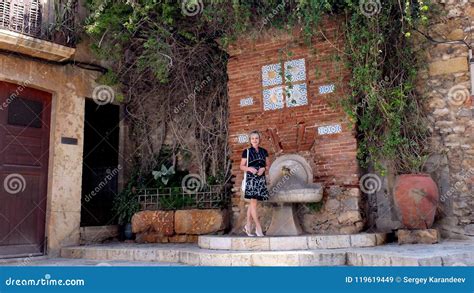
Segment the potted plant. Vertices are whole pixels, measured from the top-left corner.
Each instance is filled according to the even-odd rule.
[[[46,31],[48,39],[56,43],[64,45],[69,45],[74,42],[75,26],[74,22],[75,6],[75,0],[67,0],[63,2],[59,1],[54,3],[54,21],[50,23]]]
[[[124,239],[128,240],[132,239],[133,235],[131,223],[131,220],[134,214],[140,210],[140,206],[137,198],[136,189],[133,185],[133,180],[127,184],[126,188],[120,192],[118,196],[114,199],[113,210],[117,214],[118,220],[118,224],[123,227]]]
[[[433,224],[437,207],[439,200],[438,186],[432,178],[430,174],[424,172],[423,168],[429,156],[425,152],[425,150],[420,148],[420,152],[410,149],[411,152],[401,158],[412,171],[398,175],[395,181],[393,192],[396,209],[400,220],[405,227],[409,229],[430,229]]]

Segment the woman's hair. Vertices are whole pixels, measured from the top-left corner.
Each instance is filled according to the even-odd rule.
[[[254,130],[250,132],[248,136],[249,138],[249,143],[251,146],[251,139],[252,135],[256,135],[260,138],[258,139],[261,139],[261,136],[259,131],[255,130]]]

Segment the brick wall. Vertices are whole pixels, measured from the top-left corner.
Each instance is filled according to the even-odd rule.
[[[243,37],[228,49],[231,58],[228,63],[229,119],[229,142],[231,149],[232,173],[235,177],[234,212],[238,214],[238,205],[240,196],[239,187],[244,174],[239,168],[242,152],[249,144],[238,140],[240,135],[245,135],[254,130],[258,130],[263,135],[261,145],[269,151],[271,162],[280,155],[295,153],[304,156],[313,169],[314,181],[323,183],[325,187],[334,186],[352,188],[358,185],[357,143],[354,128],[337,102],[341,97],[347,97],[349,73],[344,67],[343,61],[337,61],[343,50],[343,37],[340,29],[335,21],[325,21],[322,34],[315,35],[310,46],[299,36],[298,30],[291,34],[276,32],[267,32],[259,38]],[[307,86],[307,104],[299,106],[273,110],[264,110],[263,90],[267,88],[262,85],[262,66],[293,60],[305,59],[306,80],[301,82]],[[318,126],[339,125],[341,130],[333,134],[318,134]],[[335,89],[330,93],[320,93],[320,87],[334,85]],[[243,107],[241,103],[248,104]]]

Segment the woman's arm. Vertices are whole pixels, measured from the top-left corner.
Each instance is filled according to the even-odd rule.
[[[240,166],[240,170],[244,171],[248,171],[248,167],[246,166],[247,164],[247,160],[246,158],[242,158],[241,161]]]

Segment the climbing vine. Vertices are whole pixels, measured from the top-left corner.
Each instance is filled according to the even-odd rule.
[[[124,101],[135,144],[136,158],[144,170],[152,170],[156,165],[156,158],[165,142],[172,144],[175,156],[184,149],[199,166],[200,173],[204,176],[221,174],[223,178],[230,178],[229,150],[227,144],[227,84],[225,47],[243,34],[249,37],[256,37],[270,27],[290,31],[297,26],[301,29],[309,45],[319,28],[320,20],[326,15],[340,15],[345,21],[345,51],[342,56],[351,72],[350,95],[339,101],[358,129],[359,148],[358,157],[363,167],[373,166],[382,173],[389,166],[399,172],[419,171],[428,151],[425,147],[427,136],[422,106],[423,98],[416,93],[415,80],[419,66],[419,59],[414,49],[412,31],[428,23],[431,4],[421,0],[268,0],[216,0],[210,1],[194,0],[172,1],[146,0],[88,0],[89,9],[93,12],[85,24],[86,32],[93,38],[93,49],[102,58],[111,62],[110,71],[103,77],[103,81],[118,83],[124,94]]]

